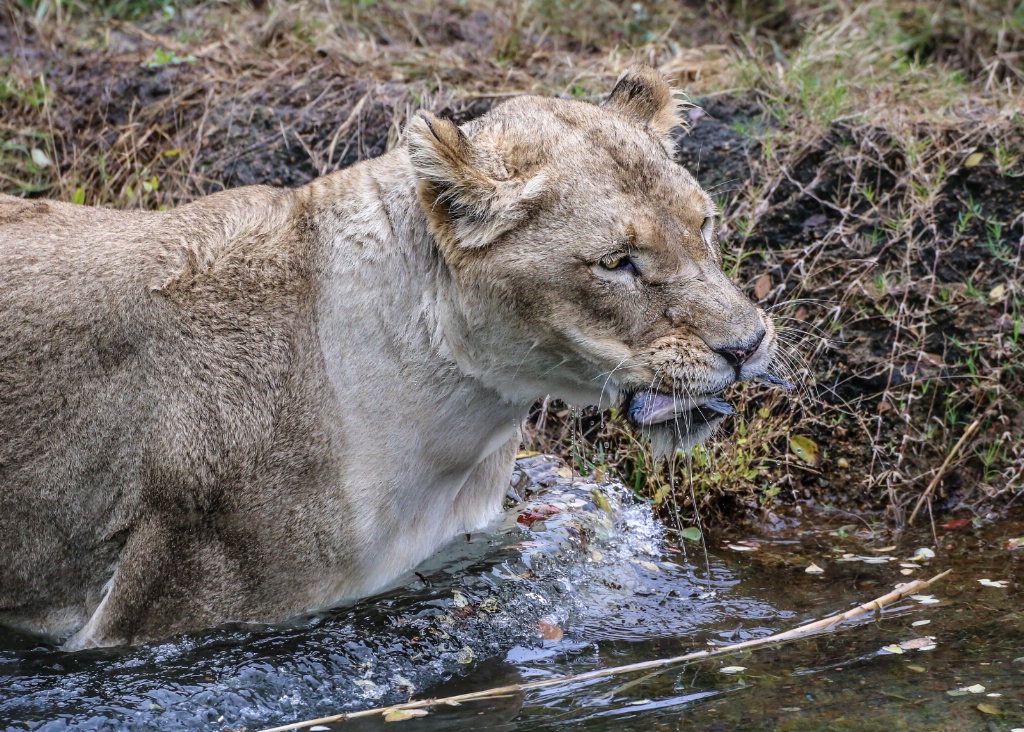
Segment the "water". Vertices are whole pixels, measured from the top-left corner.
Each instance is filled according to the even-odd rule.
[[[880,596],[903,578],[897,562],[840,561],[843,554],[909,557],[920,543],[908,538],[898,550],[884,552],[886,537],[839,526],[793,527],[758,536],[754,530],[712,540],[709,577],[700,546],[689,544],[686,556],[667,544],[660,523],[622,490],[565,477],[562,466],[542,456],[520,461],[518,488],[531,490],[529,503],[509,512],[497,528],[453,544],[388,593],[282,628],[229,628],[136,649],[67,654],[0,630],[0,729],[251,730],[418,698],[431,698],[664,657],[770,634]],[[1024,650],[1018,577],[1024,550],[1005,550],[1005,539],[1024,535],[1024,522],[1006,522],[984,531],[949,531],[940,536],[951,554],[933,559],[918,574],[927,576],[954,565],[955,575],[933,590],[939,604],[903,601],[880,618],[841,633],[646,674],[637,673],[431,710],[427,717],[404,722],[406,730],[430,730],[885,729],[1006,730],[1024,726]],[[879,648],[925,634],[937,636],[936,649],[883,656]],[[393,728],[378,718],[348,721],[329,730]],[[983,693],[949,696],[946,691],[974,684],[986,686]],[[1007,588],[984,587],[978,578],[1009,579]],[[728,549],[750,539],[761,539],[755,551]],[[719,673],[723,664],[748,668],[738,676]],[[826,569],[819,577],[802,571],[812,560]]]

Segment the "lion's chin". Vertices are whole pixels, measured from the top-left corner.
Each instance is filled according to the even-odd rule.
[[[632,395],[628,401],[627,412],[629,421],[639,428],[650,440],[655,461],[680,449],[689,454],[695,446],[707,440],[724,417],[734,413],[733,408],[716,395],[693,397],[678,397],[654,391],[641,391]]]

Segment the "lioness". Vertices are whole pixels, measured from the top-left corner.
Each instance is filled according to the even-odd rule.
[[[684,447],[705,438],[727,406],[716,396],[731,383],[764,374],[777,346],[772,322],[722,274],[713,201],[671,157],[678,109],[663,77],[641,66],[624,73],[603,105],[535,97],[514,98],[462,128],[423,112],[408,125],[405,143],[387,154],[292,190],[252,187],[218,193],[168,212],[123,212],[0,196],[0,623],[59,640],[68,649],[134,643],[230,621],[274,622],[370,593],[410,569],[455,535],[484,526],[501,508],[526,411],[535,399],[549,393],[581,405],[623,403],[635,423],[665,429]]]

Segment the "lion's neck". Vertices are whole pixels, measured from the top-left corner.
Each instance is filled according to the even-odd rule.
[[[378,571],[383,560],[396,572],[410,568],[455,534],[481,527],[498,512],[510,473],[520,425],[529,404],[511,402],[461,368],[450,347],[446,317],[450,313],[452,292],[449,274],[430,237],[425,218],[417,202],[413,177],[384,157],[320,180],[313,193],[316,210],[332,212],[319,223],[326,271],[319,308],[318,329],[328,379],[333,389],[338,412],[337,439],[343,482],[352,491],[365,494],[367,518],[374,528],[365,548]]]

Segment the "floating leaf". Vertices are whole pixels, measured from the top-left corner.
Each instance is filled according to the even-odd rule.
[[[818,464],[820,457],[818,445],[808,437],[801,435],[793,435],[790,439],[790,449],[800,460],[809,465],[814,466]]]
[[[900,570],[900,574],[906,576],[913,575],[915,570],[906,568],[904,568]]]
[[[956,689],[947,691],[946,693],[951,696],[961,696],[971,694],[979,694],[985,692],[985,687],[980,684],[974,684],[974,685],[959,687]]]
[[[924,547],[917,549],[912,557],[907,561],[919,561],[934,558],[936,553],[931,549]]]
[[[904,653],[904,649],[897,644],[891,644],[881,648],[881,652],[888,654],[895,654],[899,655]]]
[[[976,708],[983,713],[993,715],[998,715],[1002,713],[999,710],[990,704],[986,703],[979,703]]]
[[[941,601],[931,595],[911,595],[910,598],[913,599],[922,604],[935,604]]]
[[[917,627],[929,624],[931,621],[927,619],[923,620],[914,621],[911,625],[913,627]]]
[[[635,560],[638,565],[649,571],[654,572],[661,572],[661,569],[655,564],[651,562],[647,561],[639,560]]]
[[[984,586],[988,587],[997,588],[1004,588],[1008,586],[1008,580],[991,580],[987,578],[979,579],[978,578],[978,582]]]
[[[403,721],[414,718],[428,716],[428,711],[420,709],[390,709],[384,716],[384,722],[394,722]]]
[[[825,570],[814,563],[813,563],[805,569],[805,572],[809,574],[822,574]]]
[[[735,674],[740,673],[748,669],[742,666],[727,666],[719,669],[719,673],[730,674]]]
[[[684,539],[695,542],[699,542],[702,535],[700,529],[694,526],[690,526],[682,530],[680,534]]]
[[[974,167],[980,164],[984,158],[984,152],[975,151],[968,155],[963,162],[963,167]]]
[[[727,548],[737,551],[746,552],[751,551],[755,551],[758,547],[733,544],[727,544]]]

